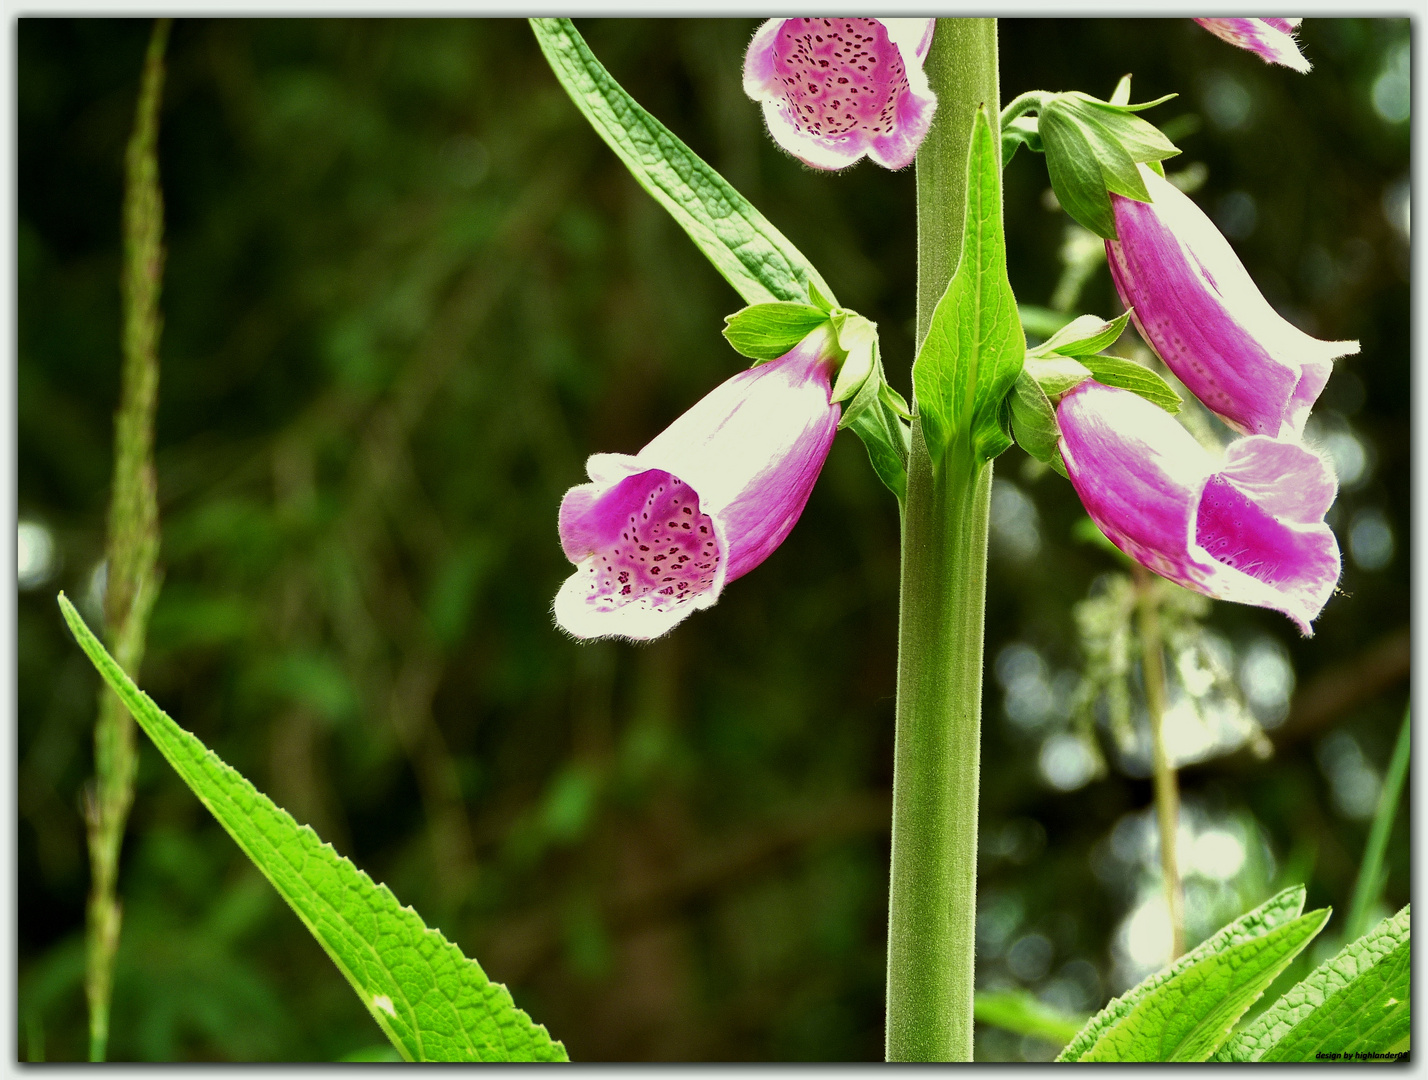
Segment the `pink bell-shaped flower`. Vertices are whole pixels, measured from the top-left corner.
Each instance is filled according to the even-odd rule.
[[[1252,435],[1233,442],[1219,461],[1160,408],[1129,391],[1086,380],[1065,394],[1057,408],[1061,453],[1070,479],[1090,517],[1124,553],[1160,575],[1213,598],[1270,608],[1287,614],[1305,635],[1332,593],[1340,573],[1340,550],[1323,516],[1336,496],[1337,481],[1327,463],[1299,442]]]
[[[1302,73],[1310,72],[1312,65],[1302,54],[1294,35],[1303,19],[1297,18],[1195,18],[1195,22],[1221,39],[1255,53],[1267,62],[1284,65]]]
[[[830,324],[823,324],[782,357],[733,376],[702,399],[635,455],[595,454],[586,465],[592,482],[569,489],[559,509],[559,532],[564,553],[577,568],[561,587],[553,605],[556,622],[576,638],[621,637],[644,641],[663,635],[693,612],[714,605],[726,584],[756,568],[783,542],[799,518],[835,437],[842,406],[830,402],[832,378],[839,356]]]
[[[911,163],[931,124],[937,101],[922,68],[937,20],[928,18],[796,18],[767,20],[754,36],[745,58],[743,85],[748,96],[761,104],[771,136],[784,149],[810,166],[831,170],[846,168],[866,155],[880,165],[897,171]]]
[[[1152,203],[1110,195],[1119,240],[1106,240],[1108,263],[1117,290],[1142,335],[1171,370],[1202,403],[1240,433],[1290,437],[1300,435],[1311,408],[1330,377],[1333,359],[1359,352],[1357,341],[1323,341],[1309,336],[1279,315],[1262,295],[1227,240],[1188,196],[1149,168],[1139,167]]]

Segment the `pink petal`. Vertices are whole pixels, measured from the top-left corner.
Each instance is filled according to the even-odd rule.
[[[713,390],[634,456],[597,454],[586,465],[592,482],[570,489],[561,505],[559,527],[563,551],[576,568],[555,599],[555,619],[567,632],[582,638],[617,636],[643,641],[663,634],[694,611],[715,604],[725,584],[754,569],[782,543],[800,516],[836,433],[841,407],[830,402],[834,340],[826,324],[781,358],[740,373]]]
[[[1335,484],[1327,464],[1300,444],[1257,435],[1235,442],[1219,462],[1160,409],[1130,392],[1087,380],[1066,394],[1058,407],[1062,454],[1071,480],[1088,513],[1107,536],[1128,555],[1168,579],[1214,598],[1272,608],[1289,616],[1306,635],[1331,594],[1340,573],[1340,548],[1322,516],[1333,499]]]
[[[892,169],[909,165],[929,127],[936,100],[921,68],[936,20],[840,18],[818,19],[800,18],[768,21],[760,27],[745,57],[744,86],[747,94],[762,105],[771,136],[783,148],[806,163],[821,169],[839,169],[867,155]]]
[[[1146,203],[1111,195],[1120,240],[1105,242],[1112,278],[1143,337],[1196,397],[1239,432],[1290,437],[1301,433],[1310,410],[1331,373],[1333,359],[1358,352],[1358,342],[1325,342],[1307,335],[1281,317],[1263,297],[1228,242],[1188,196],[1143,165],[1139,171],[1154,202]]]
[[[1293,35],[1302,19],[1273,18],[1195,18],[1195,22],[1222,39],[1241,48],[1254,52],[1267,62],[1284,65],[1302,73],[1310,72],[1312,65],[1303,56]]]

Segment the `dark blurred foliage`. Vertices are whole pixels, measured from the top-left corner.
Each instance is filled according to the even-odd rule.
[[[647,646],[573,643],[552,627],[549,602],[568,570],[555,537],[556,506],[592,451],[633,451],[741,363],[718,333],[740,301],[589,129],[551,76],[522,21],[177,21],[159,151],[169,224],[158,448],[165,579],[141,682],[178,721],[457,941],[581,1059],[878,1059],[881,1031],[898,566],[897,512],[854,439],[840,436],[801,522],[774,557],[666,639]],[[1182,20],[1002,21],[1002,94],[1075,87],[1104,97],[1131,70],[1136,100],[1180,93],[1152,114],[1186,151],[1170,168],[1206,167],[1196,199],[1221,222],[1270,300],[1318,337],[1361,339],[1321,399],[1319,432],[1358,475],[1332,513],[1346,552],[1344,579],[1309,641],[1270,611],[1216,604],[1208,626],[1236,649],[1280,649],[1299,687],[1266,761],[1239,750],[1183,770],[1187,814],[1245,825],[1248,856],[1214,915],[1222,922],[1282,882],[1307,880],[1310,904],[1348,907],[1376,777],[1387,761],[1405,700],[1408,548],[1407,20],[1308,20],[1302,33],[1312,75],[1270,67]],[[121,169],[148,22],[23,19],[18,30],[19,515],[50,530],[59,562],[19,597],[19,1024],[29,1054],[76,1060],[85,1050],[81,936],[87,875],[79,794],[90,772],[97,680],[58,618],[57,587],[95,608],[119,370],[118,252]],[[1148,874],[1128,840],[1151,798],[1149,781],[1116,767],[1070,791],[1049,785],[1043,762],[1067,678],[1083,664],[1071,611],[1116,564],[1070,535],[1081,511],[1069,485],[1013,450],[1000,460],[987,621],[979,983],[1023,985],[1068,1008],[1094,1009],[1119,989],[1114,944]],[[120,881],[126,911],[110,1049],[114,1059],[333,1059],[381,1042],[380,1033],[315,943],[147,743]],[[583,21],[592,48],[635,96],[728,177],[814,260],[845,302],[880,322],[889,377],[907,392],[914,290],[913,172],[811,173],[773,147],[739,84],[749,21]],[[1044,163],[1024,152],[1007,169],[1006,217],[1013,283],[1022,302],[1047,304],[1068,219],[1049,201]],[[1390,845],[1386,905],[1408,899],[1407,824],[1400,820]],[[979,1028],[979,1057],[1045,1056],[1051,1047]],[[1101,268],[1077,308],[1109,316],[1119,307]],[[1010,700],[1027,669],[1054,690],[1051,708]]]

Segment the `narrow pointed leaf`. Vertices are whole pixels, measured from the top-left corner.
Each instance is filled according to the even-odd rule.
[[[1290,990],[1226,1044],[1215,1058],[1221,1061],[1314,1061],[1319,1054],[1391,1053],[1406,1045],[1410,1023],[1410,910],[1406,905],[1397,915],[1380,923],[1374,930],[1351,943]]]
[[[352,986],[374,1019],[405,1059],[417,1061],[568,1061],[565,1048],[513,1004],[506,987],[490,981],[477,963],[437,931],[427,928],[414,910],[401,905],[387,887],[376,883],[289,815],[156,706],[114,662],[63,593],[59,599],[63,615],[84,652],[169,763],[284,898]]]
[[[1305,888],[1301,885],[1285,889],[1255,909],[1227,925],[1166,968],[1153,974],[1125,994],[1113,1000],[1092,1019],[1062,1052],[1057,1061],[1078,1061],[1112,1027],[1127,1017],[1141,1000],[1206,957],[1263,935],[1299,916],[1305,899]]]
[[[801,252],[721,176],[628,95],[594,56],[569,18],[542,18],[529,20],[541,48],[561,84],[587,119],[640,183],[668,211],[726,279],[750,305],[783,299],[817,303],[815,291],[829,307],[834,294]]]
[[[1026,345],[1013,293],[1007,276],[1000,187],[992,129],[985,110],[979,109],[974,123],[969,153],[967,195],[962,251],[958,266],[935,310],[913,369],[916,407],[932,461],[937,464],[954,444],[969,448],[981,461],[989,460],[1011,443],[999,424],[1002,402],[1021,369]]]
[[[1079,1060],[1110,1062],[1166,1062],[1207,1060],[1228,1037],[1232,1027],[1272,982],[1321,929],[1331,913],[1324,909],[1304,915],[1255,938],[1207,955],[1140,999],[1127,1016],[1109,1028]]]

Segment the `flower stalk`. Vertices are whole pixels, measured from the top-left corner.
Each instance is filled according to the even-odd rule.
[[[1159,591],[1155,576],[1138,563],[1132,563],[1134,577],[1142,654],[1142,673],[1151,735],[1154,796],[1160,843],[1160,859],[1172,939],[1169,963],[1177,959],[1185,952],[1184,895],[1178,867],[1177,846],[1179,811],[1178,777],[1166,751],[1164,728],[1166,705],[1166,687],[1159,616]]]
[[[913,419],[902,549],[888,956],[886,1056],[889,1061],[968,1061],[972,1060],[975,907],[983,634],[991,465],[978,463],[969,448],[952,450],[935,470],[918,418]],[[940,110],[917,156],[918,258],[917,336],[920,345],[960,257],[972,121],[980,103],[999,108],[996,19],[940,18],[925,68]]]
[[[108,528],[105,618],[107,645],[121,667],[136,677],[142,660],[149,614],[158,591],[159,526],[153,456],[154,418],[157,401],[163,211],[156,156],[158,120],[164,77],[163,60],[171,23],[166,17],[155,22],[142,74],[133,133],[127,148],[122,285],[124,311],[121,397],[115,425],[115,460]],[[85,802],[92,880],[87,912],[86,994],[89,1010],[91,1061],[106,1059],[114,964],[123,913],[116,892],[120,850],[133,795],[136,756],[133,718],[112,690],[101,689],[95,733],[95,779]]]

